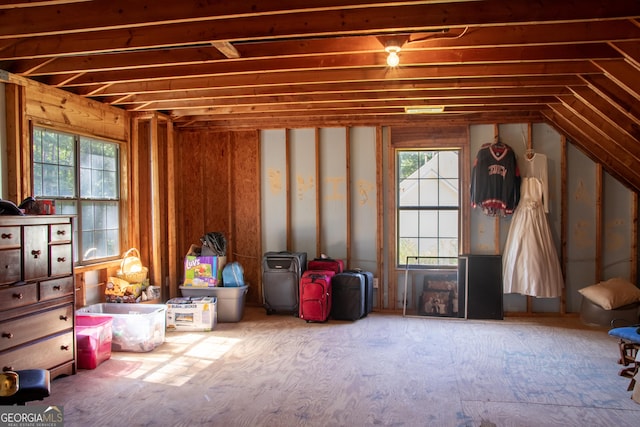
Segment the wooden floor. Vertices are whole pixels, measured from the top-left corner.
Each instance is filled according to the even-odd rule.
[[[263,309],[248,307],[241,323],[220,323],[212,333],[167,332],[165,343],[150,353],[117,353],[94,370],[82,370],[76,375],[52,381],[52,395],[44,404],[63,406],[66,426],[482,426],[608,426],[640,426],[640,407],[626,390],[629,380],[620,376],[616,342],[601,328],[583,327],[578,319],[507,319],[503,321],[481,321],[427,318],[405,318],[395,315],[372,314],[356,322],[332,321],[322,324],[309,323],[289,315],[266,315]]]

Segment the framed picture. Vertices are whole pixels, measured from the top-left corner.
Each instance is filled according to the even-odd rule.
[[[444,271],[436,271],[430,272],[424,276],[423,281],[422,291],[418,299],[418,304],[417,311],[419,315],[445,317],[460,317],[461,311],[459,305],[459,288],[458,284],[457,271],[446,270]]]
[[[458,277],[458,262],[452,265],[444,263],[433,263],[434,257],[414,256],[407,256],[407,261],[405,265],[404,288],[400,295],[403,312],[403,316],[416,317],[423,317],[427,316],[440,317],[462,318],[466,317],[465,310],[465,293],[464,281],[460,281]]]

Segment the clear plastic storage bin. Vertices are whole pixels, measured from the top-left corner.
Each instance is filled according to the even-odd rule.
[[[165,338],[166,304],[146,304],[98,303],[77,310],[76,315],[107,316],[112,318],[112,351],[133,352],[146,352],[151,351],[164,342]]]

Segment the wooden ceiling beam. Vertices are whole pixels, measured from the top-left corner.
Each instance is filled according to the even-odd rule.
[[[332,103],[337,105],[342,102],[358,102],[401,101],[407,104],[414,102],[421,102],[426,100],[452,103],[473,100],[477,103],[486,98],[498,98],[503,99],[510,96],[514,98],[569,95],[573,93],[566,87],[544,87],[540,88],[506,88],[484,89],[466,89],[452,90],[448,89],[416,90],[404,90],[400,91],[388,90],[362,91],[331,93],[300,93],[284,95],[249,96],[235,98],[202,98],[179,101],[174,100],[150,102],[139,108],[134,106],[133,110],[158,110],[211,107],[238,106],[247,106],[256,107],[274,105],[283,105],[303,103],[311,105]]]
[[[624,60],[610,60],[608,61],[601,60],[593,62],[605,72],[608,77],[633,96],[638,101],[640,101],[640,80],[638,77],[638,70],[631,64]]]
[[[518,77],[551,76],[602,73],[602,70],[589,61],[574,61],[570,62],[538,62],[523,64],[492,64],[451,65],[420,67],[402,67],[391,69],[385,67],[369,68],[356,68],[349,71],[330,69],[292,71],[285,73],[269,73],[205,76],[177,79],[145,80],[133,82],[117,82],[107,85],[89,85],[90,92],[79,88],[73,89],[77,94],[95,96],[107,96],[153,92],[215,88],[226,88],[299,84],[325,82],[339,82],[348,83],[362,81],[396,81],[412,79],[488,78],[509,76]]]
[[[554,127],[558,128],[560,132],[570,137],[571,142],[579,148],[590,158],[595,162],[603,165],[604,169],[610,174],[621,182],[625,184],[634,191],[640,191],[640,171],[635,160],[629,157],[625,158],[617,157],[621,153],[609,146],[609,141],[605,144],[603,139],[598,134],[594,132],[590,126],[579,118],[564,106],[560,104],[556,104],[549,110],[542,111],[542,113]]]
[[[640,15],[640,5],[633,1],[588,0],[576,1],[537,0],[534,4],[528,0],[510,0],[508,9],[502,0],[488,0],[481,2],[394,2],[382,0],[355,1],[351,0],[318,0],[302,3],[296,0],[276,0],[270,1],[236,0],[232,2],[205,2],[185,0],[166,4],[161,7],[150,7],[146,1],[128,0],[94,0],[88,8],[83,3],[24,9],[7,9],[2,11],[4,24],[0,29],[0,38],[27,37],[105,30],[137,30],[159,24],[193,28],[195,33],[216,26],[216,34],[227,33],[230,41],[243,38],[249,33],[256,37],[276,38],[282,36],[336,32],[336,25],[341,32],[372,31],[379,29],[462,27],[475,24],[492,25],[538,22],[568,22],[580,20],[592,21]],[[234,37],[232,29],[243,28],[240,34]]]
[[[114,68],[110,70],[78,73],[81,77],[70,80],[67,75],[57,75],[41,80],[51,86],[60,86],[63,80],[65,85],[76,86],[143,80],[147,81],[166,78],[185,78],[193,76],[231,74],[240,74],[254,72],[264,73],[316,69],[343,69],[386,66],[386,51],[326,56],[284,57],[249,60],[225,61],[217,60],[170,66],[166,64],[154,67],[142,67],[134,69],[122,69]],[[622,55],[606,44],[579,44],[571,46],[513,47],[428,51],[411,51],[400,54],[401,63],[410,66],[432,66],[462,64],[507,64],[535,62],[622,59]]]
[[[600,123],[603,119],[613,126],[627,138],[632,138],[636,141],[635,145],[640,145],[640,128],[639,123],[629,120],[629,116],[617,109],[609,99],[603,97],[591,88],[583,86],[579,87],[571,87],[571,91],[575,94],[576,97],[582,101],[583,105],[587,106],[599,116],[596,118]]]
[[[405,43],[402,51],[438,50],[454,48],[460,49],[490,47],[563,45],[570,44],[625,42],[630,43],[640,41],[640,29],[629,20],[609,21],[491,27],[478,27],[471,29],[461,37],[445,37],[436,35],[424,40]],[[211,46],[202,45],[197,47],[186,47],[179,49],[164,49],[136,52],[121,52],[104,54],[99,56],[75,52],[71,55],[35,68],[31,63],[42,64],[42,59],[25,60],[4,64],[0,63],[0,67],[19,75],[43,75],[85,71],[92,71],[199,63],[200,62],[220,60],[226,58]],[[234,47],[243,59],[255,59],[275,57],[321,55],[349,53],[380,52],[384,47],[379,38],[370,35],[300,40],[281,40],[240,44]],[[49,55],[56,56],[64,53],[52,51]]]
[[[611,141],[611,144],[620,150],[616,153],[620,156],[629,157],[640,163],[640,141],[622,131],[618,125],[611,122],[608,117],[603,117],[606,113],[596,111],[593,106],[588,105],[579,98],[575,96],[561,96],[559,98],[565,107],[578,117],[584,125],[590,127],[595,134],[599,134],[601,140]]]
[[[568,86],[574,87],[587,85],[586,81],[577,76],[539,76],[534,77],[506,77],[462,79],[446,79],[428,80],[424,79],[391,81],[374,81],[352,82],[348,85],[344,85],[340,82],[309,84],[229,88],[218,88],[174,91],[134,94],[122,96],[102,97],[101,101],[110,104],[123,106],[156,102],[183,101],[206,99],[224,99],[274,96],[303,95],[311,96],[318,95],[377,92],[424,91],[426,96],[432,91],[440,92],[449,91],[455,96],[465,90],[535,90],[555,90],[565,91]]]
[[[584,75],[580,77],[597,93],[602,97],[608,100],[613,106],[626,115],[637,124],[640,125],[640,103],[637,102],[636,98],[605,75],[599,75],[593,74],[591,75]]]
[[[247,114],[272,114],[280,112],[288,114],[295,111],[299,111],[314,115],[316,110],[330,110],[338,112],[345,110],[356,110],[363,111],[369,109],[374,110],[393,109],[399,112],[404,112],[404,108],[408,106],[445,106],[445,111],[448,106],[470,107],[471,110],[475,106],[493,106],[497,105],[504,109],[509,106],[526,105],[530,106],[537,105],[546,105],[556,102],[561,102],[557,98],[548,96],[527,96],[523,97],[512,97],[474,98],[450,100],[380,100],[358,101],[338,101],[323,103],[299,102],[242,106],[216,106],[191,109],[173,109],[172,116],[199,114],[221,115],[230,114],[234,115]]]

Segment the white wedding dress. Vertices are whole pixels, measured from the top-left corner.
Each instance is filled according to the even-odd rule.
[[[514,212],[503,255],[503,281],[505,293],[513,293],[548,298],[561,296],[564,281],[556,249],[546,215],[547,205],[543,202],[544,188],[546,184],[546,157],[536,154],[539,165],[544,167],[536,168],[533,159],[524,159],[527,163],[523,169],[526,175],[522,179],[521,186],[520,201]]]

